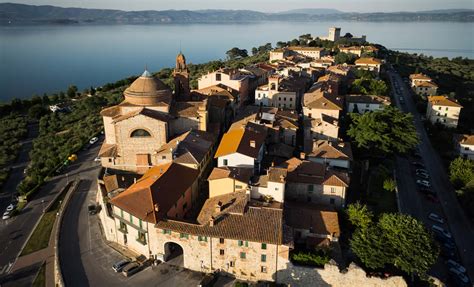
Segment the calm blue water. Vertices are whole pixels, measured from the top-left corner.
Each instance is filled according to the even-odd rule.
[[[429,22],[415,23],[330,22],[297,23],[279,22],[264,22],[247,24],[198,24],[79,26],[32,26],[0,27],[0,101],[6,101],[16,97],[27,98],[35,94],[51,93],[66,89],[68,85],[75,84],[81,89],[91,86],[97,86],[118,80],[128,76],[141,73],[146,64],[151,71],[174,65],[174,60],[181,47],[189,62],[198,63],[224,57],[227,50],[235,46],[249,50],[254,46],[270,42],[274,44],[280,40],[290,40],[306,33],[314,35],[326,35],[329,26],[338,26],[342,28],[342,33],[350,32],[356,36],[366,33],[368,41],[380,43],[388,47],[436,56],[454,57],[458,56],[474,58],[474,40],[473,25],[469,23]]]

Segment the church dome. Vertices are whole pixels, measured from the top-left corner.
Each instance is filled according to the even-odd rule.
[[[166,102],[171,96],[171,91],[162,81],[157,78],[153,76],[146,69],[143,74],[132,83],[124,92],[125,100],[129,103],[137,105],[154,105],[164,101]]]

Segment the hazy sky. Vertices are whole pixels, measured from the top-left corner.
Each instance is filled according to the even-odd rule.
[[[367,12],[382,11],[413,11],[443,9],[464,8],[474,9],[474,0],[332,0],[328,1],[316,0],[241,0],[237,1],[233,0],[12,0],[6,1],[0,0],[0,2],[8,2],[39,5],[51,5],[65,7],[99,8],[108,9],[133,10],[159,10],[174,9],[181,10],[218,9],[243,9],[273,12],[281,11],[299,8],[334,8],[344,11]]]

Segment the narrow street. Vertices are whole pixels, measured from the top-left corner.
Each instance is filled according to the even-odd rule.
[[[446,229],[450,230],[455,240],[460,258],[460,262],[466,267],[468,276],[471,278],[471,283],[474,276],[474,233],[473,228],[463,211],[457,200],[454,189],[451,185],[446,171],[438,154],[431,144],[420,116],[416,109],[415,105],[407,86],[402,80],[399,74],[394,72],[389,72],[390,79],[398,84],[401,94],[393,94],[398,107],[405,112],[413,114],[416,128],[420,138],[419,150],[424,163],[429,174],[432,187],[432,190],[436,192],[440,202],[436,203],[430,202],[421,196],[417,189],[415,182],[414,170],[407,159],[398,157],[397,162],[397,181],[399,188],[399,193],[400,203],[402,208],[401,212],[410,214],[424,222],[429,229],[433,223],[427,219],[427,215],[432,212],[442,215],[447,219],[447,225]],[[400,103],[400,97],[404,98],[404,104]]]

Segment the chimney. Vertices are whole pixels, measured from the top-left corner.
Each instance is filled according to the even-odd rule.
[[[220,213],[222,210],[223,203],[220,201],[216,204],[215,209],[215,213]]]
[[[250,147],[255,148],[256,146],[256,144],[255,140],[250,140]]]
[[[301,152],[300,154],[300,158],[301,160],[305,160],[306,156],[305,152]]]
[[[216,218],[212,217],[211,218],[209,222],[209,226],[212,227],[213,227],[215,222],[214,223],[215,219]]]

